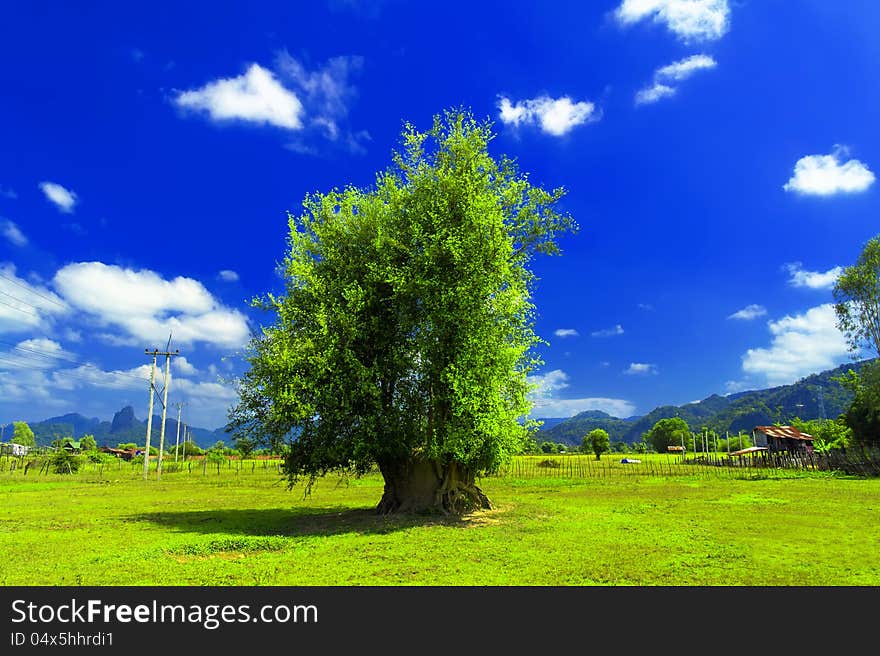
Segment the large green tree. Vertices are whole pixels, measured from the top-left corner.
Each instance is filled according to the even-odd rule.
[[[12,442],[25,446],[36,446],[35,434],[28,424],[24,421],[14,421],[13,424],[14,429]]]
[[[597,428],[589,432],[583,439],[582,450],[587,451],[592,451],[595,455],[597,460],[600,460],[601,454],[610,450],[610,438],[608,433],[603,429]]]
[[[377,509],[380,513],[436,511],[458,513],[491,505],[476,483],[476,476],[493,471],[522,448],[535,427],[530,423],[527,374],[540,364],[533,347],[541,341],[534,333],[533,276],[529,266],[534,255],[558,253],[557,235],[577,228],[569,215],[557,209],[564,189],[546,190],[531,183],[510,158],[490,156],[491,124],[478,122],[468,111],[454,110],[435,117],[432,128],[424,133],[406,123],[391,167],[377,175],[375,186],[364,190],[351,186],[305,197],[302,214],[289,216],[289,251],[282,265],[285,292],[255,299],[254,304],[274,314],[274,322],[253,339],[246,354],[250,367],[237,383],[241,401],[229,412],[232,433],[273,443],[286,439],[285,469],[291,486],[304,479],[309,490],[316,478],[330,471],[365,473],[377,464],[386,485]]]
[[[865,244],[855,264],[844,269],[833,287],[838,328],[842,331],[852,352],[859,355],[865,347],[873,351],[875,357],[880,354],[880,237],[874,237]],[[854,441],[863,446],[880,443],[880,365],[877,360],[864,364],[858,373],[852,370],[840,378],[840,382],[854,393],[854,398],[844,415],[845,424],[852,430]]]
[[[875,355],[880,355],[880,237],[874,237],[866,243],[855,264],[845,268],[834,284],[833,291],[838,328],[842,331],[852,352],[857,353],[865,346],[871,348]]]
[[[654,425],[644,436],[645,440],[651,444],[656,452],[661,453],[665,453],[668,446],[682,444],[682,440],[687,445],[690,438],[690,429],[685,420],[680,417],[672,417],[659,420]]]

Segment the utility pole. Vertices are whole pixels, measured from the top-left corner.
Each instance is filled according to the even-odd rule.
[[[163,404],[161,421],[160,440],[160,444],[157,465],[157,478],[161,477],[162,462],[163,456],[165,428],[166,422],[168,389],[170,385],[170,358],[174,355],[179,355],[179,349],[172,353],[167,351],[167,345],[165,354],[166,357],[163,396]],[[169,336],[168,346],[172,338]]]
[[[177,426],[177,431],[175,449],[175,463],[178,463],[179,442],[180,435],[181,419],[182,408],[185,404],[181,402],[177,402],[178,413]],[[186,440],[186,435],[184,432],[184,440]]]
[[[148,474],[150,441],[152,424],[153,408],[153,397],[156,363],[158,355],[165,355],[166,359],[164,377],[164,384],[162,404],[162,415],[161,420],[159,453],[157,463],[157,477],[161,477],[161,472],[164,444],[164,438],[167,410],[167,402],[168,390],[170,382],[170,358],[179,354],[179,350],[172,352],[167,350],[171,340],[171,335],[166,346],[166,351],[161,352],[156,349],[152,351],[145,349],[145,353],[153,357],[151,373],[149,414],[148,418],[147,439],[144,474],[146,479]]]
[[[149,467],[149,457],[151,437],[154,397],[154,386],[156,363],[158,351],[154,350],[152,353],[152,363],[149,388],[150,393],[145,447],[144,460],[144,479],[147,480]],[[151,354],[149,350],[145,349],[146,354]]]

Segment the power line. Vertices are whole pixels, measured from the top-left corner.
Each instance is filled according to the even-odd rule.
[[[37,318],[42,318],[40,315],[35,313],[10,304],[2,301],[0,301],[0,305],[3,305],[10,308]],[[15,297],[4,292],[0,291],[0,293],[24,304],[28,305],[30,304],[25,303],[16,297]],[[29,306],[35,308],[35,306]]]
[[[18,282],[14,279],[0,273],[0,277],[20,287],[25,290],[38,296],[65,309],[69,307],[39,292],[32,288],[22,284]]]

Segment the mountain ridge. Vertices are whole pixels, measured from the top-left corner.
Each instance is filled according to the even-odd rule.
[[[678,416],[685,420],[693,431],[706,428],[720,434],[744,431],[749,432],[757,425],[789,422],[796,417],[805,420],[837,417],[847,408],[853,395],[833,379],[851,369],[857,371],[870,360],[861,360],[807,376],[791,384],[733,393],[726,396],[713,394],[700,401],[679,405],[661,405],[642,416],[620,419],[599,411],[589,410],[562,421],[554,417],[552,425],[540,428],[535,437],[538,442],[548,441],[579,446],[584,436],[597,427],[608,431],[611,440],[632,443],[640,441],[642,435],[661,419]]]

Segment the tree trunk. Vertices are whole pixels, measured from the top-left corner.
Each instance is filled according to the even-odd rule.
[[[475,510],[492,508],[490,501],[475,483],[474,473],[456,462],[443,463],[438,461],[414,458],[406,460],[384,460],[378,464],[385,481],[384,494],[376,509],[379,514],[403,513],[426,514],[462,514]]]

